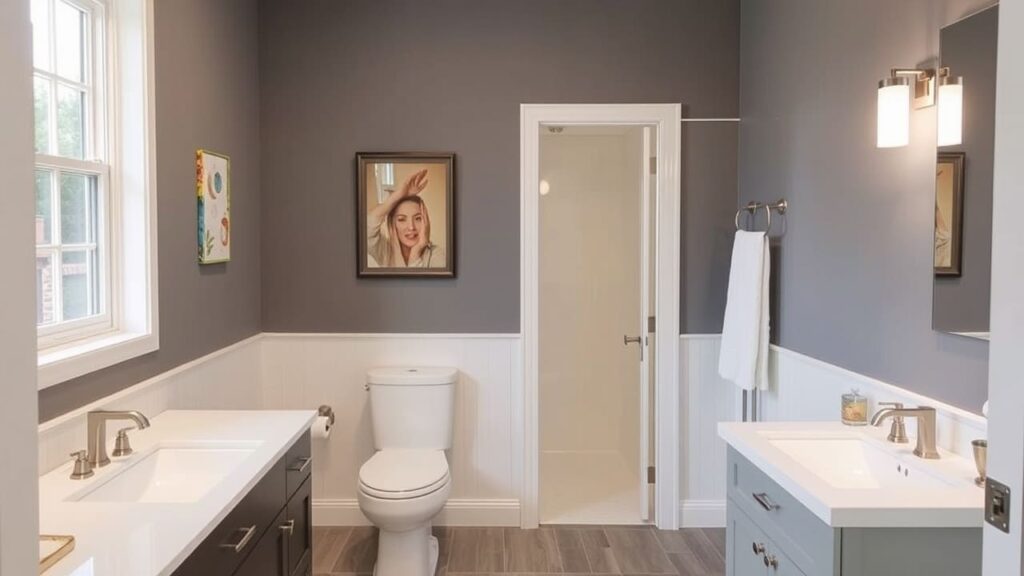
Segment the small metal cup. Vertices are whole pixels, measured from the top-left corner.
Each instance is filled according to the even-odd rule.
[[[973,453],[976,466],[979,476],[975,480],[976,485],[984,487],[986,480],[987,458],[987,440],[982,439],[972,440]]]

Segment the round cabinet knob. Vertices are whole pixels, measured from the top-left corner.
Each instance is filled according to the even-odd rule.
[[[752,543],[752,550],[755,555],[760,555],[764,553],[766,549],[764,543]]]
[[[763,558],[763,562],[766,567],[770,567],[776,569],[778,568],[778,561],[775,555],[764,554]]]

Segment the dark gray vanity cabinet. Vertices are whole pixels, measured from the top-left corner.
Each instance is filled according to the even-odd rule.
[[[767,475],[731,447],[728,453],[727,547],[726,552],[727,576],[904,576],[908,574],[926,574],[930,576],[981,576],[982,528],[833,528],[822,521]]]
[[[310,435],[308,430],[258,482],[243,499],[195,550],[173,574],[177,576],[306,576],[311,575],[312,533],[311,510],[311,456]]]

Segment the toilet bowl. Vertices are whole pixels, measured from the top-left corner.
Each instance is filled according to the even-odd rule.
[[[432,520],[443,508],[451,492],[451,478],[445,451],[451,447],[454,386],[458,371],[450,368],[388,368],[371,370],[366,377],[370,396],[370,410],[376,453],[360,467],[357,495],[360,508],[367,519],[379,528],[378,552],[374,572],[375,576],[433,576],[439,553],[437,539],[431,535]]]
[[[431,520],[443,509],[451,490],[451,481],[444,453],[440,451],[416,450],[385,450],[376,453],[360,470],[358,496],[359,505],[364,515],[379,529],[378,558],[374,572],[375,576],[431,576],[436,569],[438,554],[438,542],[431,534]]]

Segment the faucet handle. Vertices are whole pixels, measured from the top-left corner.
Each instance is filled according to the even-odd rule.
[[[904,417],[897,414],[893,416],[889,434],[886,439],[891,443],[903,444],[909,442],[906,432]],[[904,405],[900,402],[879,402],[877,406],[882,406],[898,410],[904,410]]]
[[[133,451],[133,450],[130,444],[130,440],[127,433],[135,428],[134,426],[122,428],[118,431],[115,442],[115,446],[111,456],[116,457],[121,457],[130,455]]]
[[[73,471],[70,477],[73,480],[78,480],[91,477],[94,473],[88,458],[88,453],[85,449],[79,451],[73,452],[69,455],[75,458]]]

